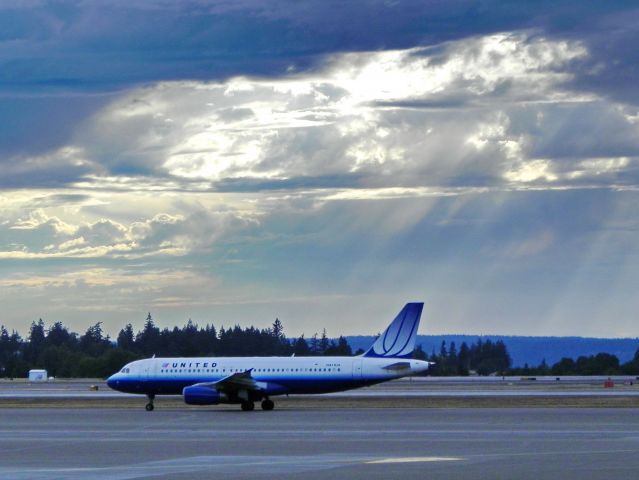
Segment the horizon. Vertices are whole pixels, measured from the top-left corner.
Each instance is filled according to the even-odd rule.
[[[312,333],[306,332],[287,334],[286,323],[276,316],[271,322],[263,326],[245,323],[235,323],[226,325],[213,321],[195,322],[191,318],[181,324],[159,324],[151,314],[155,326],[161,330],[177,328],[183,328],[190,320],[197,329],[211,326],[218,330],[222,328],[232,328],[236,326],[243,328],[253,327],[260,329],[270,328],[277,318],[282,324],[284,336],[289,339],[296,339],[303,335],[307,340],[316,334],[321,335],[322,330],[326,330],[327,338],[334,340],[343,337],[347,338],[351,337],[372,338],[379,336],[380,332],[372,333],[333,334],[325,327],[321,327]],[[496,337],[531,338],[553,338],[568,339],[566,338],[601,340],[639,340],[639,336],[633,337],[600,337],[573,335],[527,335],[500,333],[422,333],[418,330],[417,337],[451,337],[490,338]],[[45,334],[53,324],[59,321],[69,332],[82,336],[90,326],[96,323],[87,324],[79,330],[74,330],[62,320],[55,320],[50,323],[40,316],[37,320],[33,320],[22,332],[18,329],[8,328],[0,320],[0,327],[5,327],[10,332],[15,331],[23,340],[27,339],[32,322],[44,321]],[[135,322],[126,322],[116,330],[111,330],[104,328],[104,333],[115,342],[119,333],[126,325],[131,324],[135,334],[140,333],[143,329],[146,319],[136,328]]]

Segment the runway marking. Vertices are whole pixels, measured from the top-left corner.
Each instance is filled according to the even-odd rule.
[[[390,458],[374,460],[365,462],[367,464],[384,464],[407,463],[413,463],[434,462],[457,461],[463,460],[462,458],[454,457],[397,457],[395,458]]]

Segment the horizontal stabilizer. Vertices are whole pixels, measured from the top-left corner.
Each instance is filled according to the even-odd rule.
[[[397,362],[383,367],[383,369],[388,370],[392,370],[394,371],[399,370],[410,369],[411,365],[410,366],[410,362]]]

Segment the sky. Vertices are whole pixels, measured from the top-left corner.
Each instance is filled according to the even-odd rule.
[[[289,337],[326,330],[330,336],[379,333],[407,301],[425,301],[420,334],[442,333],[639,337],[639,25],[637,2],[403,1],[63,1],[0,2],[0,321],[25,335],[32,320],[59,321],[81,333],[99,320],[112,336],[128,322],[140,330],[149,311],[160,327],[194,323],[267,327],[279,317]]]

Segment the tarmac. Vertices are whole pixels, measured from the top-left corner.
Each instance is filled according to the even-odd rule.
[[[412,408],[471,407],[639,407],[639,382],[636,377],[613,377],[613,388],[604,387],[608,377],[539,377],[534,379],[514,377],[417,377],[392,381],[371,387],[324,395],[292,395],[288,397],[274,397],[277,409],[302,408],[318,409],[351,407],[356,408],[393,407]],[[23,407],[42,408],[55,407],[94,408],[140,408],[146,401],[144,396],[125,394],[111,390],[101,379],[57,379],[52,381],[33,383],[17,380],[0,380],[0,407]],[[158,408],[172,407],[193,408],[185,405],[181,396],[159,396],[156,400]]]
[[[317,410],[300,406],[282,410],[245,412],[228,408],[158,408],[153,412],[137,408],[0,408],[0,479],[62,479],[262,479],[413,479],[558,479],[626,479],[639,478],[639,410],[620,408],[508,408],[329,408]]]

